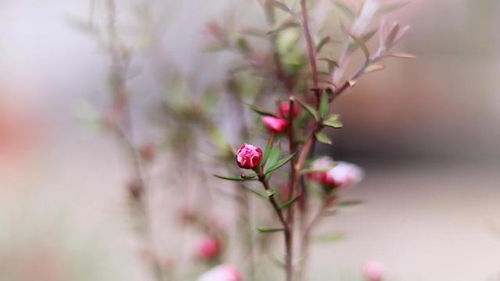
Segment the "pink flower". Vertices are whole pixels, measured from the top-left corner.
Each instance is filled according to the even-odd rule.
[[[240,272],[234,267],[230,265],[224,264],[216,267],[201,275],[197,280],[198,281],[242,281],[242,278]]]
[[[309,179],[314,180],[319,182],[323,182],[326,177],[326,172],[331,168],[335,166],[335,164],[334,160],[327,156],[326,156],[319,158],[312,163],[311,168],[311,169],[316,170],[322,170],[308,174]]]
[[[279,115],[283,118],[287,119],[290,113],[290,103],[288,102],[282,102],[279,106]],[[298,105],[294,104],[292,112],[293,116],[298,116],[296,115],[300,114],[300,108]]]
[[[236,161],[239,167],[242,168],[248,169],[252,169],[258,166],[260,163],[263,154],[261,149],[252,145],[248,144],[244,144],[237,150],[236,157]]]
[[[278,118],[270,116],[263,116],[262,119],[264,126],[272,133],[277,134],[285,132],[287,128],[287,122],[286,120],[282,118]]]
[[[210,237],[200,240],[197,246],[196,253],[197,257],[204,260],[210,260],[216,258],[221,252],[221,245],[220,241],[216,238]]]
[[[329,170],[311,173],[309,177],[310,179],[315,180],[322,183],[324,186],[333,188],[342,187],[346,187],[354,185],[360,182],[363,178],[364,174],[361,168],[356,165],[350,163],[344,162],[334,162],[331,158],[327,157],[322,157],[314,162],[312,166],[313,169],[320,169],[324,168]],[[328,167],[333,167],[329,169]]]
[[[363,274],[365,278],[369,281],[381,281],[383,277],[384,273],[384,270],[383,265],[375,261],[369,261],[364,264],[363,269]]]

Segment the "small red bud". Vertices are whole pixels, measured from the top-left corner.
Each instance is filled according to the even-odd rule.
[[[285,132],[287,128],[287,124],[286,120],[282,118],[278,118],[270,116],[263,116],[262,119],[264,126],[272,133],[277,134]]]
[[[248,144],[244,144],[237,150],[236,157],[236,161],[239,167],[242,168],[248,169],[252,169],[256,167],[260,164],[263,154],[261,149],[252,145]]]
[[[219,256],[221,252],[221,242],[216,238],[210,237],[202,239],[199,243],[198,243],[196,251],[196,256],[201,259],[204,260],[211,260]]]
[[[283,118],[287,119],[291,111],[293,116],[298,116],[300,113],[300,107],[294,103],[293,108],[293,110],[290,110],[290,103],[288,102],[282,102],[279,106],[279,115]]]
[[[155,154],[155,148],[154,144],[150,143],[145,143],[139,150],[139,154],[141,158],[142,159],[147,162],[150,162],[154,160]]]

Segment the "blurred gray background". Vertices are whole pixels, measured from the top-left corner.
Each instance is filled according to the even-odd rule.
[[[344,211],[323,224],[319,232],[341,231],[347,235],[347,240],[334,244],[318,245],[312,262],[317,280],[352,280],[359,277],[359,268],[364,261],[374,259],[385,264],[390,280],[413,281],[443,281],[500,280],[500,173],[500,140],[499,49],[500,0],[412,0],[408,6],[390,17],[412,26],[409,35],[398,48],[416,54],[418,59],[410,61],[390,60],[385,71],[374,73],[362,81],[336,105],[346,127],[335,135],[333,153],[339,159],[357,162],[366,168],[367,178],[361,185],[345,193],[347,198],[364,200],[367,204]],[[72,19],[89,17],[90,3],[83,0],[2,0],[0,4],[0,270],[0,280],[144,280],[145,270],[137,260],[125,217],[122,187],[126,179],[127,168],[122,164],[121,153],[112,140],[88,128],[77,116],[81,101],[105,104],[107,60],[94,41],[73,27]],[[163,62],[172,64],[188,73],[199,71],[210,81],[221,79],[226,58],[203,52],[207,39],[202,33],[204,24],[231,6],[242,11],[251,0],[187,0],[183,1],[150,1],[157,13],[154,17],[165,21],[164,29],[158,30],[159,39],[136,64],[142,66],[130,85],[136,91],[156,89],[147,76]],[[118,6],[119,11],[132,9],[139,1],[123,1]],[[126,23],[131,20],[126,12],[119,12],[118,19]],[[136,26],[130,24],[130,33],[134,36]]]

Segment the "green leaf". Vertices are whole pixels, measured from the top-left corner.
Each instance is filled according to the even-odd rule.
[[[243,179],[248,179],[246,180],[255,179],[257,176],[257,174],[253,174],[247,175],[242,174],[241,177]]]
[[[253,180],[253,178],[245,178],[229,177],[217,175],[213,175],[216,177],[220,179],[224,179],[225,180],[241,182]]]
[[[339,1],[333,1],[333,4],[341,11],[350,19],[353,20],[357,17],[355,12],[353,10],[343,3]]]
[[[268,159],[265,164],[265,168],[270,167],[275,165],[279,158],[281,150],[280,149],[279,144],[277,147],[272,149],[269,155]]]
[[[285,4],[279,1],[275,0],[267,0],[268,3],[273,6],[283,11],[288,13],[293,14],[292,10]]]
[[[315,135],[316,138],[319,142],[327,144],[332,144],[332,142],[329,137],[325,134],[321,132],[317,132]]]
[[[329,98],[327,93],[325,92],[324,91],[321,95],[320,105],[320,109],[319,109],[321,117],[324,118],[328,114],[329,110]]]
[[[274,191],[266,191],[266,193],[262,193],[251,188],[245,188],[246,190],[263,199],[267,200],[276,193],[272,192]]]
[[[276,27],[270,30],[265,34],[270,35],[274,35],[282,31],[286,30],[290,28],[297,28],[301,26],[296,22],[292,20],[287,20],[280,24]]]
[[[329,58],[319,58],[320,61],[325,61],[328,65],[328,69],[331,73],[337,66],[337,68],[339,67],[338,63],[334,60]]]
[[[295,154],[292,154],[280,160],[275,164],[274,165],[269,167],[265,172],[265,175],[267,175],[271,173],[280,168],[288,162],[293,158]]]
[[[312,107],[302,102],[297,99],[296,101],[311,115],[314,119],[318,121],[320,118],[320,116],[318,112]]]
[[[364,203],[362,200],[349,200],[347,201],[342,201],[337,203],[336,206],[339,207],[348,207],[360,205]]]
[[[346,236],[344,233],[338,232],[333,232],[335,233],[331,233],[318,236],[315,239],[315,241],[324,243],[333,242],[338,242],[343,240],[347,237]]]
[[[316,53],[319,53],[324,46],[331,40],[331,37],[329,36],[327,36],[320,40],[321,41],[317,44],[316,49]]]
[[[283,231],[285,230],[282,228],[265,227],[257,227],[257,230],[260,232],[265,233],[269,233]]]
[[[366,59],[368,60],[370,56],[370,53],[368,48],[366,45],[366,41],[363,40],[350,33],[348,35],[350,36],[353,41],[353,42],[349,47],[350,50],[352,51],[358,49],[356,48],[361,48],[362,51],[365,56]]]
[[[339,117],[336,113],[335,115],[333,115],[323,122],[323,125],[334,128],[338,129],[343,127],[343,125],[339,119]]]
[[[250,108],[252,110],[258,114],[261,115],[266,116],[270,116],[277,117],[274,113],[267,111],[261,108],[256,105],[248,105]]]
[[[290,207],[298,200],[299,196],[296,197],[284,203],[280,206],[278,207],[281,209],[288,209]]]
[[[242,36],[239,36],[237,40],[237,46],[240,51],[245,54],[249,53],[251,49],[250,50],[250,46],[247,40]]]
[[[369,73],[379,71],[384,69],[384,66],[382,64],[374,63],[369,65],[364,69],[363,73]]]

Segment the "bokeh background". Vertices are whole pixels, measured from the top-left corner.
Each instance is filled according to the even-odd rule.
[[[367,178],[361,185],[347,192],[346,197],[366,201],[362,206],[350,209],[324,223],[319,232],[340,231],[347,235],[345,241],[316,247],[312,262],[314,275],[319,280],[351,280],[364,261],[373,259],[384,263],[391,281],[443,281],[500,280],[500,274],[500,129],[500,87],[498,81],[500,70],[500,0],[410,0],[410,4],[390,17],[412,26],[410,33],[397,49],[417,54],[418,59],[410,61],[390,60],[386,70],[366,77],[335,106],[343,117],[345,128],[335,135],[333,155],[340,159],[358,163],[366,168]],[[137,259],[123,205],[123,187],[128,171],[121,152],[114,141],[88,126],[79,115],[86,102],[101,104],[106,102],[106,75],[109,62],[96,43],[75,26],[75,19],[100,18],[99,5],[82,0],[1,0],[0,9],[0,281],[36,280],[45,281],[68,280],[145,280],[145,269]],[[118,1],[118,17],[131,37],[136,38],[147,23],[138,24],[128,12],[146,2],[154,7],[153,14],[146,17],[155,19],[157,41],[151,42],[137,61],[137,75],[130,82],[138,101],[152,99],[162,81],[151,73],[168,72],[171,65],[187,74],[197,73],[199,81],[216,81],[223,78],[225,56],[205,53],[207,38],[203,34],[204,24],[230,7],[237,9],[244,20],[253,20],[243,12],[251,0],[187,0],[183,1]]]

